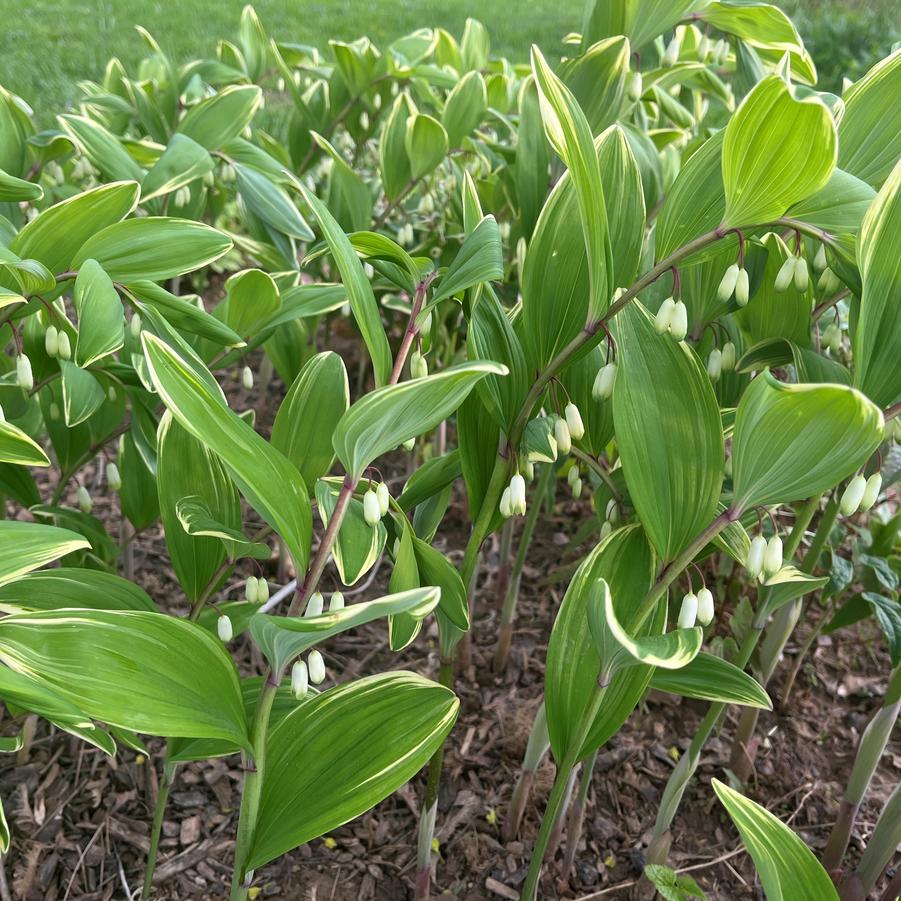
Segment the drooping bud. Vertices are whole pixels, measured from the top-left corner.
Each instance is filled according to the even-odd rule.
[[[764,559],[767,549],[767,540],[761,535],[757,535],[751,540],[749,550],[746,561],[746,569],[748,573],[752,578],[756,578],[763,569]]]
[[[722,371],[730,371],[734,370],[736,363],[736,349],[733,342],[728,341],[723,345],[721,359],[721,365]]]
[[[122,485],[121,475],[117,466],[114,462],[107,463],[106,472],[107,484],[111,490],[118,491],[121,489]]]
[[[564,411],[564,415],[571,437],[576,440],[581,439],[584,435],[585,431],[583,422],[579,411],[576,405],[571,402],[566,405]]]
[[[86,487],[80,485],[76,494],[76,498],[79,508],[83,513],[87,514],[91,512],[93,505],[92,499]]]
[[[710,43],[708,35],[704,33],[698,43],[698,47],[697,49],[699,62],[705,62],[710,52]]]
[[[114,386],[110,385],[107,390],[107,398],[110,403],[114,403],[117,398],[117,393]]]
[[[705,587],[702,587],[697,594],[697,602],[698,606],[697,615],[698,621],[704,626],[710,625],[714,617],[714,599],[711,591]]]
[[[735,286],[735,299],[737,304],[741,307],[745,307],[749,300],[749,277],[746,269],[740,267]]]
[[[717,296],[720,302],[725,302],[730,298],[735,290],[736,284],[738,279],[739,267],[737,263],[729,266],[723,276],[717,290]]]
[[[617,368],[615,362],[608,363],[599,370],[592,387],[592,397],[596,400],[604,400],[609,399],[612,395],[616,377]]]
[[[771,576],[778,572],[782,568],[783,560],[783,544],[781,538],[777,535],[773,535],[767,543],[763,567],[766,575]]]
[[[833,320],[825,329],[822,336],[823,344],[834,352],[838,352],[841,347],[841,330],[837,324]]]
[[[269,588],[268,581],[261,577],[257,579],[257,603],[265,603],[269,597]]]
[[[579,469],[577,465],[573,465],[569,470],[567,474],[567,480],[569,485],[572,486],[575,481],[580,477],[580,473]]]
[[[522,467],[522,471],[526,479],[530,482],[534,480],[535,474],[534,465],[532,461],[526,460]]]
[[[609,521],[605,521],[601,526],[600,533],[600,539],[603,540],[611,534],[613,530],[613,526]]]
[[[344,609],[345,605],[345,599],[343,593],[339,591],[335,591],[330,595],[329,606],[329,611],[333,612]]]
[[[258,603],[257,580],[255,576],[249,576],[246,581],[244,594],[246,600],[250,603]]]
[[[630,101],[636,102],[640,99],[643,92],[643,80],[641,72],[636,71],[630,74],[627,86],[627,96]]]
[[[524,477],[517,472],[511,479],[509,487],[510,489],[510,503],[513,515],[524,515],[526,512],[526,487]]]
[[[376,526],[379,522],[382,515],[378,497],[376,491],[370,489],[364,494],[363,501],[363,508],[365,521],[371,526]]]
[[[687,629],[694,628],[698,613],[698,598],[693,592],[689,591],[683,597],[677,622],[678,629]]]
[[[573,481],[571,486],[573,498],[578,499],[581,495],[583,488],[583,480],[579,477]]]
[[[65,361],[71,359],[72,354],[71,345],[68,333],[65,331],[60,331],[58,335],[58,356]]]
[[[306,663],[301,660],[296,660],[292,667],[291,674],[291,690],[296,700],[301,700],[307,696],[309,688],[309,675]]]
[[[713,348],[709,354],[707,362],[707,371],[711,381],[716,382],[720,377],[722,369],[722,352],[717,348]]]
[[[686,337],[688,330],[688,317],[686,305],[680,299],[675,305],[673,312],[670,330],[672,337],[677,341],[682,341]]]
[[[612,498],[607,504],[605,510],[605,519],[612,524],[616,524],[618,522],[620,515],[620,509],[618,503]]]
[[[16,356],[16,382],[19,387],[26,391],[31,391],[34,387],[34,381],[31,363],[29,358],[23,353]]]
[[[565,455],[569,453],[571,449],[571,437],[568,426],[565,420],[561,418],[556,418],[554,425],[554,435],[557,445],[558,452]]]
[[[217,620],[217,631],[219,639],[224,643],[231,641],[233,637],[233,628],[232,623],[228,615],[220,615]]]
[[[662,335],[669,329],[672,321],[673,312],[675,307],[675,301],[673,297],[667,297],[661,304],[655,317],[654,326],[657,333]]]
[[[831,295],[836,293],[841,287],[841,283],[839,279],[832,269],[827,267],[822,272],[818,281],[818,289],[825,295]]]
[[[776,291],[780,293],[786,292],[794,279],[795,257],[790,255],[785,260],[779,270],[775,279],[774,286]]]
[[[415,446],[416,439],[417,438],[413,437],[402,443],[402,448],[408,452],[412,451]]]
[[[413,379],[423,378],[428,375],[428,366],[426,361],[422,354],[418,351],[414,351],[411,355],[410,360],[410,374]]]
[[[140,315],[134,312],[129,324],[130,333],[133,339],[139,339],[142,327],[142,323]]]
[[[61,415],[59,407],[56,402],[51,402],[48,410],[49,414],[49,418],[53,421],[58,421]]]
[[[675,35],[669,42],[661,59],[661,66],[665,68],[672,67],[678,61],[679,55],[679,43],[678,39]]]
[[[252,370],[249,366],[244,366],[242,372],[242,384],[245,390],[249,391],[253,389],[254,383],[254,378]]]
[[[387,486],[385,482],[380,482],[376,489],[376,493],[379,503],[379,508],[381,516],[383,516],[388,513],[390,502],[390,495]]]
[[[876,502],[882,487],[882,477],[880,473],[876,472],[867,479],[866,486],[860,505],[860,509],[865,512],[872,508]]]
[[[49,325],[45,333],[45,350],[48,356],[53,357],[57,356],[59,349],[59,330],[53,325]]]
[[[867,482],[863,475],[857,474],[847,485],[842,495],[840,502],[840,512],[845,516],[853,515],[859,509],[865,493],[866,492]]]
[[[326,677],[326,669],[323,657],[319,651],[315,649],[308,654],[307,663],[309,674],[309,678],[312,683],[317,685],[322,683]]]
[[[499,504],[499,510],[502,516],[506,519],[510,518],[513,514],[511,498],[511,491],[508,485],[503,492]]]
[[[825,250],[825,245],[821,243],[815,256],[813,265],[815,270],[822,273],[827,267],[828,263]]]
[[[316,591],[309,598],[304,614],[304,618],[317,617],[322,614],[324,605],[324,600],[323,596],[320,592]]]
[[[370,123],[368,114],[365,110],[361,112],[359,121],[360,127],[364,132],[368,130]]]
[[[794,285],[796,290],[801,293],[806,292],[808,287],[809,277],[808,268],[806,260],[799,256],[796,260],[794,268],[793,277]]]

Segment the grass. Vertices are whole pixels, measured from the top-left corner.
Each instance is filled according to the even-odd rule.
[[[37,110],[42,126],[52,125],[51,116],[76,100],[78,80],[99,78],[108,59],[115,54],[132,73],[146,51],[133,26],[140,23],[150,30],[176,62],[214,53],[217,39],[234,39],[244,0],[0,0],[0,83],[24,98]],[[255,6],[267,30],[281,40],[325,45],[329,38],[352,39],[366,33],[379,47],[418,27],[441,25],[459,37],[467,16],[479,18],[490,30],[494,53],[525,62],[530,43],[537,43],[552,56],[558,56],[562,36],[581,27],[582,0],[389,0],[256,0]],[[793,15],[819,66],[823,88],[840,91],[842,73],[856,79],[889,50],[899,36],[897,0],[783,0],[782,5]]]

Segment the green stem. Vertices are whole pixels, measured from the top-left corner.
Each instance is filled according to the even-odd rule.
[[[583,763],[583,768],[580,778],[579,790],[571,806],[567,823],[566,836],[566,850],[561,873],[561,884],[565,885],[569,880],[575,861],[583,827],[585,807],[593,775],[598,753],[596,748]]]
[[[150,898],[152,891],[153,876],[155,870],[164,815],[177,765],[170,763],[164,758],[162,779],[159,786],[154,809],[150,841],[141,898],[145,901]],[[167,741],[167,758],[169,749]]]

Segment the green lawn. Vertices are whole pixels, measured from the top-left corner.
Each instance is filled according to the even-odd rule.
[[[0,83],[24,97],[38,110],[44,125],[50,124],[49,117],[74,99],[79,78],[98,79],[109,56],[116,55],[131,69],[145,51],[132,26],[145,25],[177,61],[213,53],[217,39],[234,37],[244,0],[0,0]],[[478,17],[490,29],[494,52],[525,61],[529,44],[538,42],[552,57],[559,54],[561,37],[580,28],[583,0],[328,0],[259,0],[254,4],[267,29],[279,39],[325,45],[329,38],[352,39],[367,33],[379,46],[420,26],[442,25],[459,36],[467,16]],[[898,0],[783,0],[782,5],[795,16],[820,68],[822,86],[839,91],[843,72],[856,79],[877,59],[889,52],[892,42],[898,39]]]

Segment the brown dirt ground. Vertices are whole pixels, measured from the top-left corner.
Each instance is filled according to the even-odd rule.
[[[554,769],[547,760],[539,771],[518,840],[504,844],[500,829],[541,692],[547,639],[565,584],[545,584],[547,574],[579,553],[568,538],[586,511],[559,499],[555,512],[541,522],[523,580],[517,631],[506,675],[490,672],[498,619],[495,584],[497,544],[485,549],[474,620],[472,664],[457,677],[462,713],[448,743],[437,835],[441,843],[433,896],[464,901],[517,897]],[[0,757],[0,791],[12,829],[12,849],[3,864],[11,895],[16,901],[122,899],[140,887],[157,777],[153,766],[125,748],[114,760],[41,722],[27,755]],[[789,711],[762,715],[758,735],[765,736],[748,793],[792,826],[816,850],[824,845],[861,731],[880,703],[889,667],[885,646],[870,622],[819,641],[799,678]],[[541,899],[648,898],[646,888],[635,887],[660,794],[674,764],[670,751],[686,747],[706,705],[653,694],[640,706],[617,737],[601,752],[590,792],[575,872],[567,885],[559,886],[556,873],[562,854],[546,870]],[[421,777],[359,819],[269,865],[256,875],[261,897],[310,901],[401,901],[412,897],[416,823],[424,782]],[[225,899],[239,802],[240,761],[228,759],[181,767],[167,812],[157,874],[159,899]],[[732,710],[720,735],[710,742],[676,819],[670,865],[690,870],[712,901],[761,898],[751,865],[709,785],[712,776],[723,778],[737,716]],[[389,654],[384,625],[374,624],[330,640],[325,652],[331,678],[402,668],[437,676],[436,634],[427,630],[402,655]],[[169,569],[161,530],[154,527],[135,541],[136,577],[165,610],[177,611],[185,605]],[[901,770],[901,742],[895,732],[857,822],[849,856],[856,858]],[[455,561],[465,542],[466,526],[458,497],[437,540]],[[262,425],[268,425],[281,394],[276,385],[257,407]],[[118,529],[118,510],[99,496],[95,512]],[[246,641],[235,644],[244,671],[253,672],[254,661]],[[363,598],[383,593],[386,566]],[[777,700],[787,667],[782,664],[775,679]],[[240,577],[225,588],[235,598]],[[2,725],[4,735],[15,731],[8,717]]]

